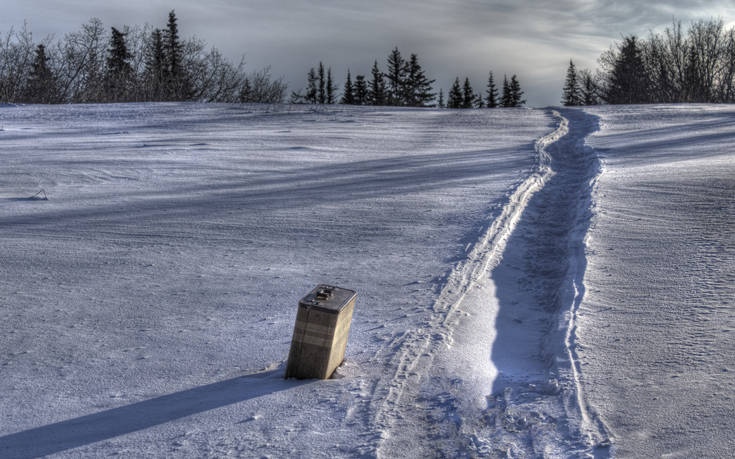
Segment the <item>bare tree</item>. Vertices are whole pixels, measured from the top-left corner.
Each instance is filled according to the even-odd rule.
[[[244,78],[244,60],[236,66],[222,56],[218,50],[212,47],[211,51],[198,60],[194,60],[190,63],[192,84],[195,89],[194,99],[209,102],[235,102],[239,100],[240,91]]]
[[[270,66],[255,72],[248,75],[244,82],[247,86],[247,92],[244,87],[239,101],[247,103],[283,103],[287,89],[287,85],[282,78],[272,79],[270,72]]]
[[[32,34],[25,23],[24,27],[18,31],[12,29],[4,36],[0,45],[0,101],[7,102],[19,101],[22,97],[34,57],[34,47]]]
[[[695,20],[685,31],[680,21],[676,21],[662,33],[653,33],[645,40],[637,40],[635,44],[640,56],[640,73],[646,77],[646,84],[631,78],[630,57],[623,56],[630,49],[629,36],[622,44],[616,45],[601,55],[599,61],[603,82],[603,93],[609,95],[624,89],[628,84],[619,85],[621,81],[636,81],[636,86],[645,86],[645,90],[631,88],[631,93],[639,94],[638,102],[735,102],[735,29],[725,30],[722,19]],[[627,65],[628,69],[622,68]]]
[[[62,96],[65,100],[73,103],[102,101],[104,97],[104,83],[105,57],[108,40],[106,29],[101,21],[93,17],[88,23],[82,25],[81,30],[67,34],[63,40],[57,42],[52,53],[52,60]]]

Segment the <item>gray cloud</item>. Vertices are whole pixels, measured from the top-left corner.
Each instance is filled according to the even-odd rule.
[[[392,47],[397,46],[405,53],[416,52],[430,75],[446,90],[456,76],[469,76],[477,89],[482,89],[489,69],[502,79],[503,74],[518,74],[530,104],[539,106],[558,103],[565,70],[570,57],[581,67],[595,67],[598,55],[624,34],[644,35],[669,24],[674,16],[685,22],[700,17],[721,17],[730,25],[735,19],[735,8],[730,1],[675,1],[653,2],[598,0],[559,0],[554,2],[481,0],[409,0],[398,2],[382,0],[331,0],[317,1],[295,0],[268,1],[264,0],[224,0],[164,2],[159,0],[129,0],[116,6],[100,2],[77,0],[13,0],[4,9],[0,22],[0,31],[19,26],[27,19],[37,39],[50,33],[59,36],[76,29],[91,17],[99,17],[105,24],[117,26],[150,23],[163,27],[171,7],[176,9],[183,36],[197,35],[235,60],[244,55],[249,68],[256,69],[270,64],[275,75],[284,75],[294,90],[302,85],[306,71],[320,60],[332,67],[339,81],[350,67],[353,73],[367,73],[375,58],[381,65]]]

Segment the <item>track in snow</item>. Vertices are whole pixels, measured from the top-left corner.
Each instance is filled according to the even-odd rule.
[[[544,148],[567,133],[567,121],[555,113],[560,119],[560,124],[553,132],[542,138],[535,145],[539,160],[535,171],[515,189],[497,217],[468,253],[467,259],[451,272],[434,306],[432,316],[423,328],[405,333],[388,351],[400,346],[400,351],[395,353],[392,359],[393,377],[380,385],[375,392],[376,397],[372,411],[372,420],[380,433],[376,452],[378,456],[392,456],[396,450],[418,457],[429,457],[432,452],[443,451],[450,454],[454,451],[453,444],[445,448],[436,441],[445,435],[435,430],[434,422],[424,414],[426,405],[417,401],[422,399],[429,400],[432,396],[421,391],[428,385],[435,356],[452,343],[452,333],[461,319],[465,298],[481,277],[499,262],[506,242],[518,221],[528,200],[537,190],[542,188],[550,175],[549,158]],[[405,424],[425,424],[424,428],[405,429]],[[417,436],[416,432],[424,432],[427,437]],[[444,432],[453,438],[457,432]]]
[[[586,136],[597,129],[596,118],[571,110],[559,115],[559,128],[537,142],[538,169],[515,189],[500,213],[460,265],[450,273],[430,319],[422,329],[408,331],[385,351],[392,352],[393,377],[371,389],[371,420],[379,434],[375,453],[379,456],[407,455],[413,457],[470,454],[497,456],[558,455],[609,455],[607,430],[584,400],[579,384],[575,345],[576,310],[584,295],[584,240],[591,212],[591,193],[600,165],[594,153],[583,144]],[[455,343],[467,339],[464,334],[484,331],[478,321],[494,322],[490,309],[495,313],[492,348],[476,351],[481,342]],[[491,361],[496,371],[483,372],[478,357]],[[477,407],[478,392],[487,398]]]
[[[491,274],[497,288],[498,312],[496,320],[497,335],[492,347],[491,358],[498,371],[487,413],[488,429],[485,445],[494,452],[519,456],[549,455],[566,457],[580,455],[608,456],[610,452],[607,429],[586,402],[579,383],[579,364],[575,352],[576,312],[584,296],[585,239],[592,211],[591,193],[600,170],[599,161],[593,150],[585,145],[585,137],[598,129],[596,119],[579,110],[566,110],[562,113],[569,121],[569,132],[547,148],[552,174],[544,187],[533,196],[508,243],[501,262]]]

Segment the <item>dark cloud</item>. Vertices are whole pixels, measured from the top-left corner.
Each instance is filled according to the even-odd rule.
[[[306,71],[320,60],[331,66],[339,80],[349,67],[353,73],[367,73],[375,58],[382,64],[391,47],[397,46],[405,53],[416,52],[438,85],[447,88],[456,75],[470,77],[479,90],[490,68],[498,75],[518,73],[531,105],[557,104],[568,59],[573,58],[582,67],[594,67],[599,54],[624,34],[646,35],[648,31],[666,26],[675,17],[684,21],[702,17],[722,17],[728,24],[735,19],[735,7],[731,1],[675,1],[653,2],[598,0],[559,0],[555,2],[463,0],[408,0],[399,2],[382,0],[327,0],[323,1],[283,0],[277,2],[262,0],[225,0],[164,2],[159,0],[128,0],[115,6],[107,3],[77,0],[15,0],[3,8],[0,30],[17,27],[27,19],[37,38],[49,34],[59,36],[76,29],[91,17],[99,17],[105,24],[118,26],[149,23],[163,27],[170,8],[176,8],[183,36],[196,35],[234,59],[244,55],[249,68],[254,69],[270,64],[275,74],[285,76],[294,90],[302,85]]]

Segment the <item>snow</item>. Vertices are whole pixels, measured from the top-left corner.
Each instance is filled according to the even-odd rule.
[[[0,113],[1,266],[0,347],[5,350],[0,363],[0,450],[5,458],[47,454],[151,456],[344,456],[386,454],[384,438],[420,438],[426,424],[404,424],[401,418],[415,403],[396,381],[399,360],[426,345],[424,330],[433,330],[429,356],[449,337],[441,304],[453,304],[454,292],[443,292],[447,282],[488,232],[515,192],[538,168],[535,141],[556,128],[552,114],[538,110],[447,111],[170,104],[130,104],[122,105],[4,107]],[[282,380],[298,299],[322,281],[359,291],[346,357],[336,379],[324,381]],[[43,188],[49,201],[27,199]],[[420,378],[429,370],[417,359],[415,371]]]
[[[623,457],[730,457],[735,446],[732,433],[735,428],[735,150],[735,109],[727,105],[661,105],[584,109],[599,117],[600,130],[587,140],[602,158],[603,169],[594,192],[595,214],[587,239],[586,295],[580,307],[578,351],[582,369],[583,390],[614,438],[616,455]]]
[[[70,456],[427,457],[727,457],[735,447],[730,434],[735,426],[735,277],[733,212],[735,203],[735,110],[728,106],[694,105],[588,107],[577,109],[424,110],[392,108],[177,104],[0,106],[0,395],[0,457]],[[319,283],[331,283],[359,291],[344,364],[329,381],[283,379],[298,300]]]

